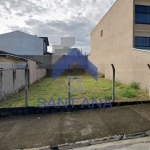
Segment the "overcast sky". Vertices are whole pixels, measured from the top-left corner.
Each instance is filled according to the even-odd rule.
[[[76,38],[76,47],[81,47],[85,51],[90,51],[90,33],[95,26],[100,20],[116,0],[0,0],[0,34],[12,31],[19,30],[35,35],[40,36],[45,36],[49,37],[50,45],[59,44],[60,37],[70,36]]]

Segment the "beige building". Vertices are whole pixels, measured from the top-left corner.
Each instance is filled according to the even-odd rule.
[[[150,64],[150,0],[117,0],[114,4],[110,9],[93,30],[91,33],[91,54],[89,58],[97,67],[99,71],[105,74],[106,78],[112,79],[112,69],[111,64],[114,64],[116,71],[116,80],[127,84],[134,81],[139,83],[141,88],[145,89],[150,87],[150,70],[146,64]]]

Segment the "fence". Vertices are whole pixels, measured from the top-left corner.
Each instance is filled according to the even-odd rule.
[[[28,107],[34,106],[38,107],[40,105],[50,105],[58,104],[67,103],[67,99],[70,99],[73,104],[77,105],[82,104],[82,103],[86,104],[94,102],[103,103],[108,99],[112,102],[138,102],[149,101],[149,92],[148,88],[140,88],[141,83],[137,79],[135,74],[134,79],[136,80],[130,80],[130,82],[122,82],[122,80],[119,80],[119,77],[126,79],[131,76],[132,78],[132,72],[134,71],[130,66],[125,70],[125,66],[122,66],[122,70],[119,70],[117,65],[110,64],[108,70],[105,66],[105,72],[98,74],[98,80],[96,80],[83,69],[79,67],[73,67],[69,72],[70,80],[68,80],[68,69],[55,80],[53,80],[51,75],[46,78],[40,82],[39,82],[28,89]],[[12,70],[5,71],[1,71],[0,83],[1,85],[0,89],[1,95],[1,99],[6,97],[16,92],[24,87],[24,83],[25,79],[24,70],[16,70],[16,72]],[[14,96],[7,100],[1,103],[0,105],[6,107],[25,107],[25,95],[24,91]],[[36,69],[33,75],[33,68],[29,68],[29,83],[31,86],[30,78],[34,79],[33,83],[46,75],[46,69]],[[145,69],[148,69],[145,71],[139,71],[140,75],[143,76],[145,81],[149,84],[150,79],[148,75],[149,75],[150,71],[147,65],[146,65]],[[130,71],[127,70],[129,67]],[[124,80],[127,81],[129,80]]]
[[[25,85],[25,70],[23,69],[18,69],[14,70],[1,70],[0,73],[0,100],[6,99],[7,98],[13,94],[23,89],[24,89]],[[29,72],[29,85],[33,84],[34,83],[39,80],[45,76],[46,76],[46,69],[35,69],[35,73],[33,74]],[[31,75],[33,79],[34,77],[34,81],[31,83],[30,84],[30,79]]]

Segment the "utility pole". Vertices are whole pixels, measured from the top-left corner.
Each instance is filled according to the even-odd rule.
[[[113,70],[113,74],[112,87],[112,101],[115,102],[115,68],[113,64],[111,64]]]
[[[149,81],[149,101],[150,99],[150,79]],[[147,65],[150,70],[150,64],[147,64]]]
[[[70,74],[71,68],[70,64],[68,67],[68,94],[69,106],[71,105],[71,79],[69,78],[71,78]]]
[[[28,62],[26,62],[25,71],[25,104],[27,108],[28,106]]]

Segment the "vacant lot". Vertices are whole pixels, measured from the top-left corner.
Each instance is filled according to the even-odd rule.
[[[112,97],[112,81],[104,78],[100,78],[102,77],[100,75],[98,81],[96,81],[91,77],[89,75],[85,74],[79,80],[75,75],[71,82],[72,88],[71,98],[77,98],[79,99],[75,101],[76,105],[77,103],[81,103],[81,99],[83,101],[84,98],[88,98],[90,101],[93,97],[94,98],[98,100],[101,98],[105,99],[107,98],[111,99]],[[67,76],[60,76],[59,78],[54,81],[53,82],[51,77],[47,77],[29,87],[29,106],[37,106],[38,104],[37,99],[40,98],[45,98],[47,102],[48,102],[50,98],[52,98],[56,100],[60,98],[64,100],[68,97],[68,82]],[[129,85],[125,85],[118,82],[116,82],[116,101],[121,101],[148,100],[148,91],[146,90],[142,90],[138,89],[138,85],[136,83],[132,83]],[[0,103],[0,107],[14,107],[25,106],[25,103],[24,96],[25,98],[24,91],[20,91],[22,92],[17,93],[7,100],[3,101]]]

